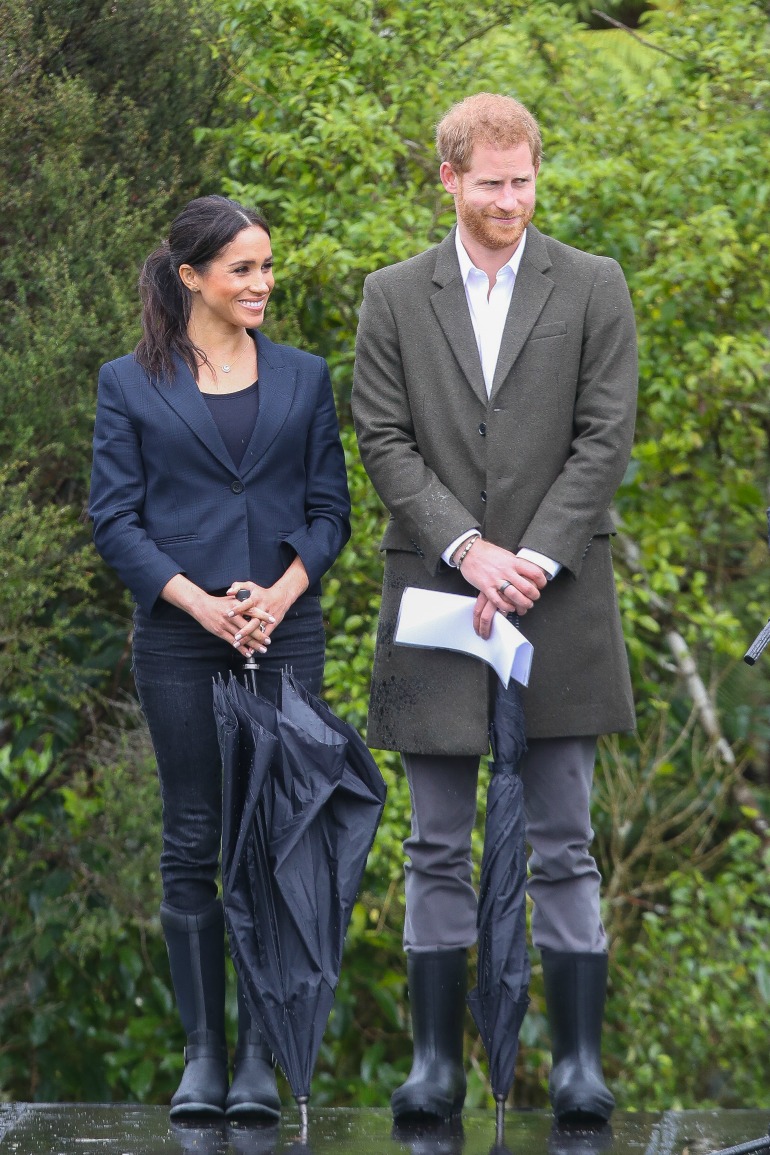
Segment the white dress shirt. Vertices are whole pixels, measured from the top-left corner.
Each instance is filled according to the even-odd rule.
[[[475,266],[462,243],[458,227],[455,233],[456,249],[488,397],[491,391],[505,324],[510,306],[516,278],[526,244],[525,233],[511,258],[497,273],[494,285],[490,291],[487,274]],[[535,551],[526,548],[518,551],[517,555],[538,564],[546,573],[549,579],[554,578],[561,568],[561,564]],[[460,544],[479,531],[467,531],[453,542],[442,555],[444,561],[451,565],[451,559]]]

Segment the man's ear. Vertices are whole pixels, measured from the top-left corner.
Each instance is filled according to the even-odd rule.
[[[452,166],[447,162],[442,162],[440,169],[440,178],[445,190],[453,196],[457,193],[459,180],[458,176]]]

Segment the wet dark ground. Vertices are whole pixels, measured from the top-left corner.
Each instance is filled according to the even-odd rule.
[[[593,1133],[560,1133],[554,1130],[549,1112],[509,1112],[506,1117],[504,1146],[495,1146],[494,1114],[482,1111],[466,1111],[461,1129],[421,1134],[394,1135],[388,1110],[312,1109],[307,1140],[300,1143],[298,1114],[287,1110],[279,1127],[264,1129],[229,1126],[183,1127],[171,1125],[166,1108],[125,1105],[51,1104],[0,1104],[0,1155],[466,1155],[644,1155],[703,1155],[767,1135],[770,1111],[748,1110],[667,1112],[663,1114],[615,1113],[610,1130]]]

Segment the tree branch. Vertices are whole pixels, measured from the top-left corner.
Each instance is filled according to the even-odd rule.
[[[620,21],[597,9],[591,8],[592,14],[605,21],[614,27],[627,33],[643,46],[687,65],[694,65],[696,61],[692,58],[680,56],[648,40]],[[706,71],[712,72],[715,70],[697,61],[699,67]]]

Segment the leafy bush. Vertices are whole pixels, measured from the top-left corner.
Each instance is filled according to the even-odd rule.
[[[275,229],[278,277],[273,334],[327,355],[333,368],[354,503],[354,537],[326,581],[323,605],[328,628],[326,694],[332,707],[363,731],[379,596],[382,511],[363,474],[347,412],[357,308],[366,271],[420,250],[442,235],[454,216],[437,183],[429,126],[451,100],[482,88],[512,91],[538,112],[546,142],[537,224],[566,242],[620,259],[638,312],[642,377],[637,447],[616,505],[640,564],[616,550],[619,592],[640,715],[640,735],[604,744],[594,815],[615,961],[605,1037],[609,1071],[621,1105],[643,1107],[764,1102],[758,1051],[768,986],[763,960],[768,932],[766,850],[740,829],[757,816],[730,799],[735,780],[697,735],[687,691],[666,647],[672,625],[684,636],[755,783],[758,817],[767,809],[768,675],[736,664],[745,641],[768,616],[770,581],[765,540],[767,312],[767,13],[762,3],[697,0],[685,7],[650,3],[639,39],[575,26],[576,3],[369,4],[366,0],[217,0],[215,5],[68,0],[60,5],[0,0],[6,50],[0,62],[0,310],[5,355],[0,362],[0,579],[0,780],[0,1096],[24,1099],[128,1099],[166,1101],[181,1066],[181,1041],[157,916],[159,815],[152,760],[137,710],[116,708],[129,684],[127,598],[93,553],[83,524],[96,371],[101,361],[130,349],[137,334],[136,274],[141,260],[179,205],[196,192],[229,190],[264,207]],[[317,1068],[318,1101],[382,1106],[410,1063],[403,954],[402,851],[410,799],[396,756],[377,754],[389,787],[387,807],[352,923],[342,981]],[[546,1106],[548,1043],[538,959],[533,955],[532,1005],[524,1025],[514,1097],[519,1106]],[[470,1104],[490,1103],[483,1050],[469,1026]]]
[[[642,931],[637,941],[618,948],[608,1022],[608,1048],[618,1069],[617,1086],[623,1106],[649,1110],[681,1109],[712,1106],[730,1108],[764,1104],[767,1095],[766,1078],[757,1057],[763,1053],[770,998],[768,947],[770,943],[770,899],[767,886],[768,850],[755,835],[739,831],[730,838],[723,861],[711,877],[698,870],[672,870],[665,901],[642,915]]]

